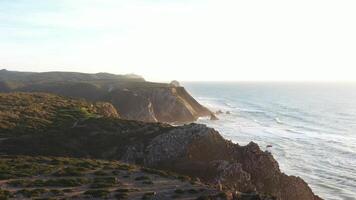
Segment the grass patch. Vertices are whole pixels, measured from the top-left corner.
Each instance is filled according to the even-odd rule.
[[[44,180],[38,179],[33,181],[21,180],[15,180],[8,183],[10,185],[16,187],[70,187],[81,186],[85,184],[89,183],[89,180],[85,178],[61,178],[57,179],[52,179]]]
[[[110,193],[108,190],[99,189],[97,190],[89,190],[83,193],[86,195],[96,198],[107,198]]]
[[[152,196],[153,198],[156,194],[156,192],[148,192],[144,194],[143,193],[142,200],[148,200],[152,199]]]
[[[102,177],[98,178],[95,178],[93,182],[90,187],[93,188],[103,188],[112,187],[118,184],[119,184],[119,182],[117,178],[113,177]]]
[[[25,197],[29,198],[34,197],[38,197],[44,194],[45,193],[49,191],[45,189],[34,189],[30,190],[26,189],[22,189],[22,190],[17,191],[17,194],[19,194]]]
[[[10,198],[11,196],[12,198],[12,195],[10,191],[0,189],[0,200],[6,200]]]
[[[69,176],[81,176],[85,175],[82,173],[86,171],[86,169],[85,168],[79,167],[67,167],[62,169],[61,169],[54,173],[53,175],[58,177]]]
[[[106,172],[102,170],[98,170],[100,171],[95,171],[93,174],[96,176],[106,176],[110,175]]]

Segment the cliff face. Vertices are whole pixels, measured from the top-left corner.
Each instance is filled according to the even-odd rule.
[[[176,171],[185,174],[198,177],[207,182],[214,183],[222,183],[225,187],[230,189],[248,193],[254,191],[264,194],[270,195],[280,200],[316,200],[320,198],[315,196],[309,187],[300,177],[288,176],[280,171],[278,164],[271,154],[261,151],[257,144],[252,142],[246,146],[241,146],[225,140],[220,134],[213,129],[209,128],[204,125],[194,124],[185,126],[176,128],[154,138],[150,142],[145,148],[141,149],[145,152],[141,154],[130,149],[125,158],[137,159],[137,156],[142,156],[143,163],[148,166]]]
[[[157,87],[153,88],[139,88],[133,89],[142,96],[145,96],[151,102],[154,114],[156,119],[161,122],[174,122],[178,123],[191,122],[197,120],[198,117],[205,116],[210,116],[211,112],[206,108],[198,103],[183,87]]]
[[[117,89],[110,92],[101,98],[103,100],[108,102],[112,102],[112,103],[116,108],[120,109],[120,112],[122,116],[122,118],[127,119],[143,121],[150,122],[156,122],[158,121],[156,117],[155,113],[153,109],[152,103],[149,99],[144,96],[140,95],[129,90],[123,90]]]
[[[278,164],[271,154],[261,151],[257,144],[251,143],[244,147],[226,140],[216,131],[203,125],[193,124],[176,127],[159,123],[150,123],[122,120],[112,116],[112,112],[104,114],[113,109],[110,104],[92,105],[52,95],[38,94],[3,94],[0,102],[1,110],[6,110],[1,124],[8,122],[16,126],[0,127],[0,132],[18,133],[20,129],[22,134],[10,134],[0,137],[0,153],[20,155],[39,155],[85,157],[120,160],[150,167],[172,171],[199,178],[204,182],[212,184],[221,183],[226,191],[239,191],[244,193],[259,192],[259,199],[270,199],[274,197],[279,200],[315,200],[319,199],[302,179],[284,174],[280,171]],[[34,128],[44,124],[49,124],[43,128]]]
[[[65,72],[32,73],[12,72],[0,70],[0,92],[10,92],[14,91],[31,92],[46,92],[71,97],[82,98],[92,101],[106,101],[112,103],[120,113],[122,118],[132,120],[137,120],[149,122],[155,122],[182,123],[191,122],[202,116],[210,116],[212,113],[206,108],[201,105],[182,87],[176,86],[169,84],[153,83],[147,82],[136,76],[124,76],[100,73],[101,74],[89,74]]]

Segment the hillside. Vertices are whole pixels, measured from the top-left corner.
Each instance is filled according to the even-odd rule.
[[[86,117],[74,124],[63,123],[60,129],[54,126],[50,126],[45,130],[38,131],[26,125],[26,120],[23,126],[26,130],[23,135],[0,139],[0,153],[12,155],[55,156],[63,156],[117,160],[157,169],[172,171],[200,179],[204,182],[214,185],[220,182],[227,193],[237,191],[256,196],[256,199],[270,199],[274,197],[278,200],[319,200],[320,198],[314,195],[310,188],[301,178],[287,175],[280,171],[278,164],[271,154],[263,151],[254,143],[244,146],[227,141],[216,131],[203,125],[193,124],[176,127],[159,123],[149,123],[126,120],[110,117]],[[7,107],[7,112],[12,113],[22,103],[15,98],[22,98],[17,94],[3,94],[3,98],[12,100],[13,104]],[[51,101],[46,101],[46,94],[42,94],[44,102],[50,105]],[[21,117],[15,119],[15,123],[23,121]],[[41,94],[23,94],[31,96]],[[32,107],[29,103],[26,107]],[[16,130],[15,128],[9,130]]]
[[[0,200],[15,199],[22,199],[26,198],[31,199],[130,199],[134,200],[165,199],[181,199],[188,200],[203,199],[220,200],[227,199],[225,194],[220,192],[216,189],[210,187],[188,177],[162,171],[131,165],[116,161],[111,161],[87,159],[81,159],[58,157],[39,157],[17,156],[0,156]]]
[[[112,103],[119,112],[122,118],[132,120],[151,122],[185,123],[194,121],[199,117],[213,115],[208,109],[201,105],[182,87],[161,83],[156,83],[148,82],[141,78],[135,75],[117,75],[104,73],[94,74],[89,74],[70,72],[49,72],[41,73],[19,72],[0,70],[0,92],[12,92],[16,91],[27,92],[43,92],[78,98],[83,98],[89,101],[104,101]]]
[[[98,102],[93,104],[83,100],[74,99],[61,97],[56,95],[40,93],[34,93],[30,94],[24,93],[14,93],[10,94],[0,93],[0,134],[24,134],[30,132],[35,132],[40,133],[51,128],[61,129],[62,127],[73,126],[74,123],[90,118],[107,117],[119,118],[119,115],[114,107],[108,103]]]
[[[142,77],[133,74],[123,75],[118,75],[107,73],[101,73],[91,74],[75,72],[44,72],[40,73],[32,72],[27,72],[9,71],[3,68],[0,72],[0,80],[14,82],[24,82],[22,83],[31,82],[49,82],[72,81],[83,81],[106,80],[129,81],[140,82],[145,81]]]

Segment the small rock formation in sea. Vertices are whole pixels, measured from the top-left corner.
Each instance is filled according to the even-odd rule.
[[[219,110],[214,113],[218,115],[220,114],[223,114],[223,111]]]

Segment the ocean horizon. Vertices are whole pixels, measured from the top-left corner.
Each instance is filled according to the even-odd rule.
[[[217,129],[225,138],[244,146],[251,141],[257,142],[262,150],[269,150],[279,163],[281,171],[289,175],[299,176],[305,180],[316,194],[327,200],[356,200],[356,194],[356,83],[352,82],[267,82],[183,82],[182,85],[201,103],[214,111],[219,111],[223,113],[216,116],[220,119],[214,122],[206,118],[201,118],[197,121]]]

